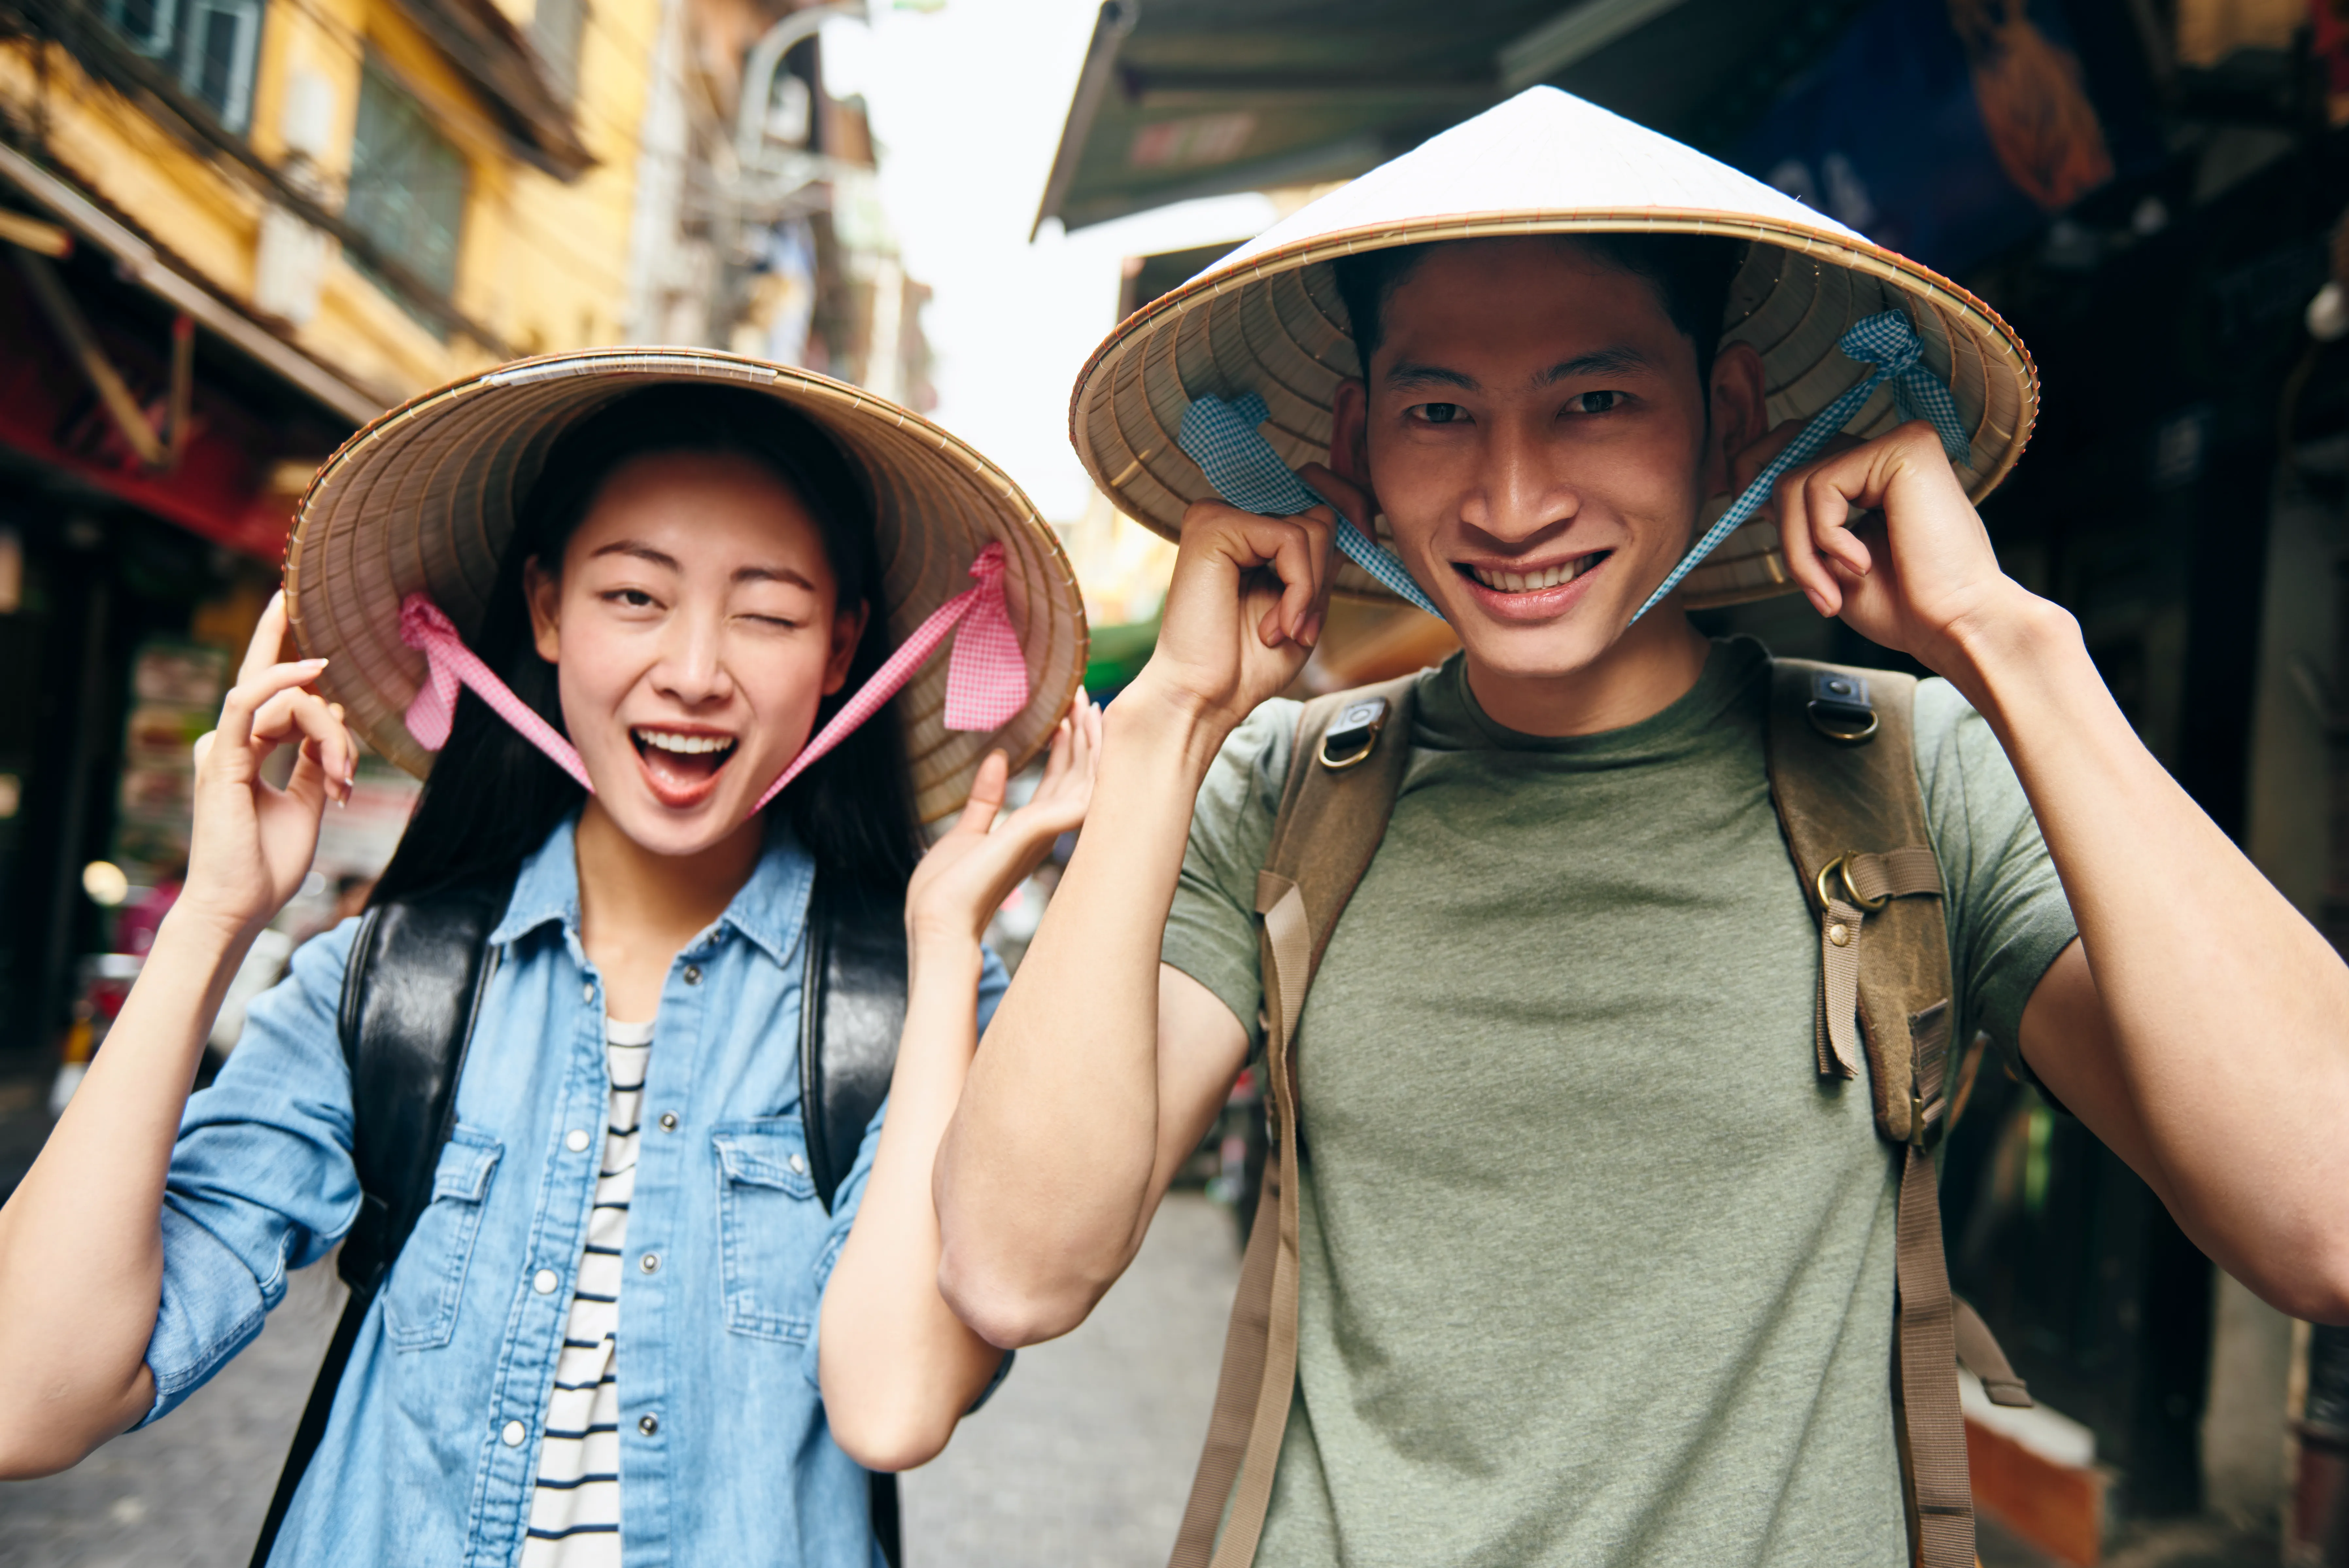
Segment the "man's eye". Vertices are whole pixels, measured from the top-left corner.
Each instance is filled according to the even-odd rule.
[[[1433,424],[1448,424],[1464,421],[1466,412],[1460,405],[1440,402],[1416,405],[1413,411],[1423,421]]]
[[[1588,414],[1601,414],[1612,411],[1623,401],[1624,394],[1614,390],[1598,390],[1579,394],[1569,400],[1566,409],[1568,412]]]

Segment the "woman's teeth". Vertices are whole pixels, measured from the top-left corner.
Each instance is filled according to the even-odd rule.
[[[1572,580],[1603,559],[1607,552],[1599,551],[1574,558],[1549,567],[1529,572],[1499,571],[1470,566],[1465,568],[1475,580],[1489,588],[1507,592],[1526,592],[1547,588]]]
[[[678,733],[639,728],[632,732],[633,738],[641,745],[678,754],[695,755],[730,750],[736,742],[730,737]]]

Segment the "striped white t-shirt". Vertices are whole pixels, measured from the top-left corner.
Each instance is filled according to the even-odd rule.
[[[609,1088],[605,1136],[590,1222],[547,1411],[523,1556],[523,1568],[617,1568],[621,1562],[616,1329],[626,1235],[638,1149],[640,1103],[655,1025],[605,1019]]]

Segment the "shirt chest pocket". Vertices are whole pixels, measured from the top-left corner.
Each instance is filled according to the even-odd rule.
[[[816,1269],[831,1222],[816,1197],[799,1116],[778,1116],[720,1125],[712,1131],[718,1170],[718,1209],[725,1320],[732,1333],[803,1344],[812,1331],[818,1301]]]
[[[392,1269],[383,1294],[386,1335],[394,1346],[405,1351],[447,1345],[454,1333],[464,1282],[493,1174],[502,1151],[502,1144],[476,1130],[460,1126],[454,1129],[438,1161],[430,1198]]]

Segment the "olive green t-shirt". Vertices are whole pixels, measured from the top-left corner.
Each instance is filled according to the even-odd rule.
[[[1552,740],[1507,732],[1477,708],[1457,658],[1421,678],[1410,765],[1385,838],[1330,942],[1300,1021],[1302,1260],[1299,1382],[1258,1562],[1267,1565],[1568,1564],[1899,1568],[1908,1557],[1888,1387],[1894,1293],[1896,1162],[1873,1129],[1868,1085],[1819,1080],[1812,1035],[1818,939],[1769,800],[1763,747],[1768,684],[1764,649],[1743,639],[1715,644],[1696,687],[1657,716],[1614,732]],[[1917,695],[1915,758],[1947,894],[1960,1041],[1982,1028],[2008,1049],[2030,991],[2076,930],[2023,794],[1988,727],[1944,681]],[[1252,1031],[1261,997],[1253,895],[1289,759],[1297,705],[1273,702],[1231,736],[1200,794],[1163,957],[1211,988]]]

